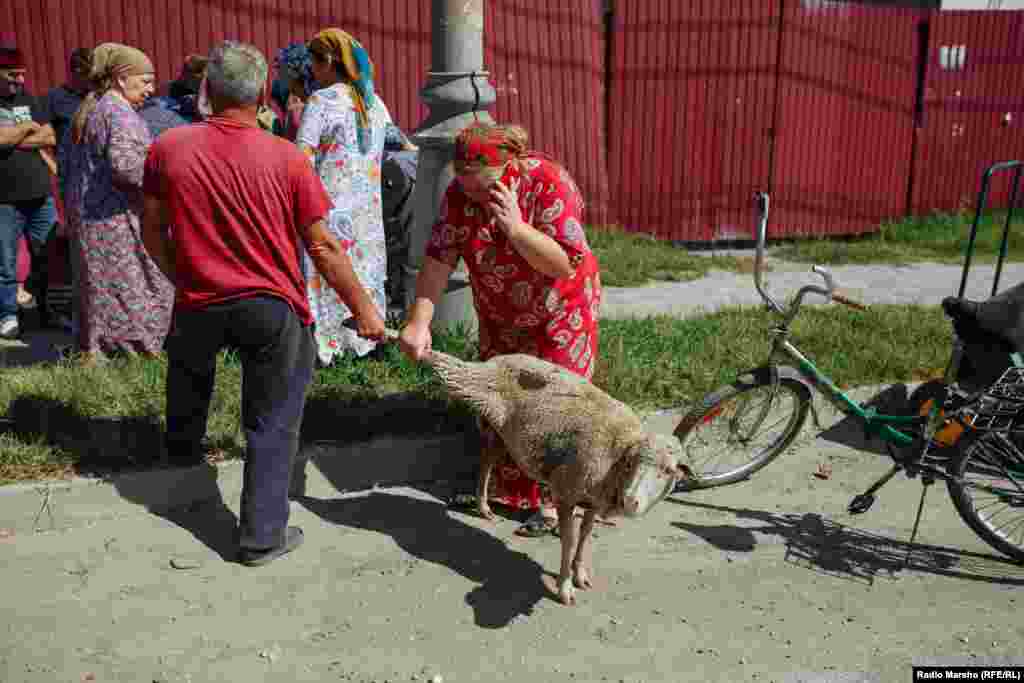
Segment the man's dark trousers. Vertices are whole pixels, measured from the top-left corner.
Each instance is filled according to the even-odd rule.
[[[166,443],[170,460],[185,463],[199,461],[214,384],[217,354],[224,347],[237,350],[242,366],[242,420],[247,447],[241,505],[239,546],[248,549],[268,549],[283,545],[289,513],[288,495],[291,469],[297,451],[306,392],[312,377],[315,353],[311,326],[305,326],[286,301],[269,295],[234,300],[191,311],[176,310],[173,330],[167,344],[169,365],[166,390],[167,430]]]

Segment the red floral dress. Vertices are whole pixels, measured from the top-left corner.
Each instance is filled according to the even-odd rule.
[[[588,246],[582,222],[584,203],[575,182],[560,165],[535,153],[521,161],[524,171],[511,164],[501,180],[517,195],[524,221],[554,239],[566,252],[575,271],[573,277],[557,279],[538,272],[520,255],[482,207],[470,201],[456,182],[449,186],[425,253],[429,256],[454,268],[461,257],[467,263],[479,325],[480,360],[499,355],[523,353],[538,357],[590,379],[597,361],[599,305],[602,298],[598,262]],[[541,503],[540,485],[526,477],[508,456],[491,477],[490,500],[517,508],[536,509]],[[497,434],[486,428],[483,437],[496,444]]]

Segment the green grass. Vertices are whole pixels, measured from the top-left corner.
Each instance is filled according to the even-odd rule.
[[[125,360],[90,369],[68,363],[4,369],[0,390],[0,413],[16,419],[16,436],[0,434],[0,481],[34,479],[93,469],[81,439],[89,424],[105,417],[136,417],[162,423],[166,364],[159,360]],[[752,308],[733,308],[705,317],[687,320],[665,317],[631,320],[606,320],[601,323],[601,361],[594,379],[598,386],[641,411],[691,403],[743,370],[763,363],[768,349],[767,329],[772,319],[767,312]],[[349,438],[357,441],[379,431],[412,433],[463,428],[473,419],[464,405],[450,404],[431,369],[411,363],[392,346],[378,359],[346,360],[318,371],[309,394],[303,431],[305,440]],[[836,306],[806,308],[795,325],[793,339],[840,385],[871,384],[933,377],[945,363],[951,333],[939,307],[879,306],[860,312]],[[208,433],[209,449],[215,458],[239,457],[244,443],[239,427],[241,370],[236,358],[226,355],[220,359]],[[434,346],[463,358],[475,357],[475,346],[464,333],[437,336]],[[103,461],[106,468],[141,466],[130,458],[125,461]]]
[[[711,269],[728,270],[750,272],[750,260],[727,257],[710,257],[693,255],[683,249],[641,233],[630,233],[617,228],[592,226],[587,229],[588,241],[600,264],[603,285],[622,287],[644,285],[651,281],[688,281],[701,278]]]
[[[783,245],[773,251],[773,256],[785,260],[835,265],[850,264],[905,264],[919,262],[962,263],[974,218],[973,213],[962,212],[955,214],[935,214],[931,216],[905,219],[882,224],[878,233],[853,239],[811,238]],[[1006,217],[1004,212],[983,216],[979,226],[973,256],[973,262],[992,263],[997,257]],[[1024,260],[1024,219],[1015,216],[1011,225],[1008,243],[1008,260],[1016,261]]]
[[[738,372],[764,363],[770,346],[766,332],[776,318],[760,308],[730,308],[699,319],[681,320],[668,317],[604,321],[601,326],[601,362],[594,382],[619,399],[639,408],[654,408],[691,403],[734,377]],[[836,306],[804,308],[792,329],[792,340],[840,385],[859,385],[914,380],[938,375],[948,359],[951,328],[938,307],[879,305],[862,312]]]

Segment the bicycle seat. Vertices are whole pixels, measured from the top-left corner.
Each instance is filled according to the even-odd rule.
[[[952,320],[958,335],[965,341],[986,341],[978,337],[988,337],[1008,346],[1010,351],[1024,351],[1024,282],[984,301],[974,301],[964,298],[948,297],[942,301],[943,309]]]

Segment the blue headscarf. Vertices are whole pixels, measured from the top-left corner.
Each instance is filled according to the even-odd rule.
[[[289,45],[279,51],[275,65],[285,79],[290,80],[300,80],[307,95],[311,94],[318,87],[312,73],[312,57],[305,43],[297,42]],[[287,101],[287,95],[284,100]]]

